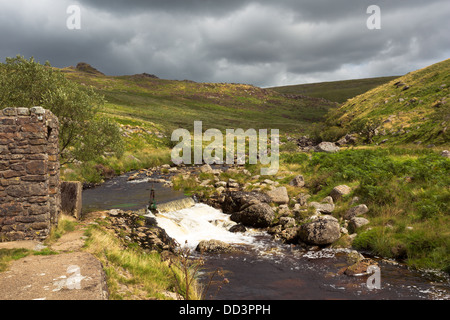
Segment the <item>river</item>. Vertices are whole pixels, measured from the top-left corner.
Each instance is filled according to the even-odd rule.
[[[286,245],[273,241],[269,235],[258,230],[249,230],[245,233],[232,233],[226,230],[235,223],[230,220],[228,215],[204,204],[197,204],[191,208],[157,214],[158,223],[174,239],[190,248],[194,256],[199,256],[194,250],[199,241],[214,239],[233,244],[238,250],[224,254],[204,254],[205,266],[200,279],[204,284],[208,283],[210,273],[222,267],[229,283],[221,286],[221,290],[216,290],[220,284],[219,277],[213,278],[214,282],[207,292],[207,298],[217,300],[324,300],[333,299],[356,300],[450,300],[450,283],[448,278],[440,273],[438,278],[435,272],[414,271],[400,264],[375,257],[371,257],[379,263],[381,289],[369,289],[367,285],[368,276],[350,277],[337,272],[346,265],[346,250],[337,250],[325,249],[318,251],[305,251],[296,246]],[[129,174],[108,181],[101,186],[83,191],[83,212],[113,209],[136,210],[145,208],[149,200],[150,189],[155,188],[156,200],[160,203],[184,198],[183,194],[163,186],[159,183],[148,183],[146,178],[141,178],[134,181],[128,181]]]

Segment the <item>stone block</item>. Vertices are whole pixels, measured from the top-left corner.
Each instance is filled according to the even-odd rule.
[[[33,175],[43,175],[47,173],[48,168],[47,163],[46,161],[35,160],[33,161],[29,161],[26,165],[26,170],[28,174]]]
[[[30,113],[38,115],[42,115],[45,114],[45,109],[41,107],[37,106],[34,107],[30,109]]]
[[[82,199],[82,183],[77,181],[75,182],[61,182],[61,209],[62,213],[73,217],[77,219],[81,219]]]

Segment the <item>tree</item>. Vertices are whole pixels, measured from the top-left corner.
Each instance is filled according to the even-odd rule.
[[[40,64],[32,58],[28,60],[21,56],[13,58],[7,58],[5,63],[0,65],[0,108],[13,107],[26,107],[41,106],[51,111],[58,117],[60,124],[60,156],[64,163],[71,162],[75,160],[86,161],[92,160],[106,152],[114,152],[120,155],[123,151],[123,145],[118,125],[106,118],[101,112],[104,102],[104,98],[100,96],[90,87],[85,87],[66,79],[63,73],[59,70],[51,67],[50,63]]]

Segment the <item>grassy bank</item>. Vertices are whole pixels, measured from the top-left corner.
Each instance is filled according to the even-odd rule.
[[[287,169],[303,174],[306,181],[306,186],[313,200],[318,200],[328,195],[336,185],[346,184],[352,187],[352,192],[342,200],[334,214],[338,217],[342,217],[348,208],[353,197],[359,197],[361,203],[366,203],[370,210],[368,216],[372,223],[358,231],[358,235],[352,244],[355,248],[368,251],[376,255],[403,260],[412,267],[440,269],[450,272],[450,160],[441,156],[439,152],[421,148],[374,148],[347,150],[334,154],[314,153],[310,159],[306,154],[283,154],[283,166]]]
[[[317,83],[297,85],[285,86],[270,88],[273,90],[285,94],[304,95],[318,98],[322,98],[339,103],[343,103],[347,100],[370,90],[397,78],[395,75],[391,77],[384,77],[361,79],[337,81]]]

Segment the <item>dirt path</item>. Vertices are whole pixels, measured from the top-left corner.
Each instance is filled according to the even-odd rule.
[[[48,248],[59,253],[55,255],[31,255],[13,262],[8,270],[0,274],[0,300],[108,300],[108,295],[105,275],[101,264],[93,255],[82,250],[86,238],[82,235],[89,221],[82,221],[77,225],[76,230],[66,233],[55,243]],[[21,241],[19,242],[0,243],[0,249],[13,249],[22,248],[39,251],[46,247],[40,243],[32,241]]]

